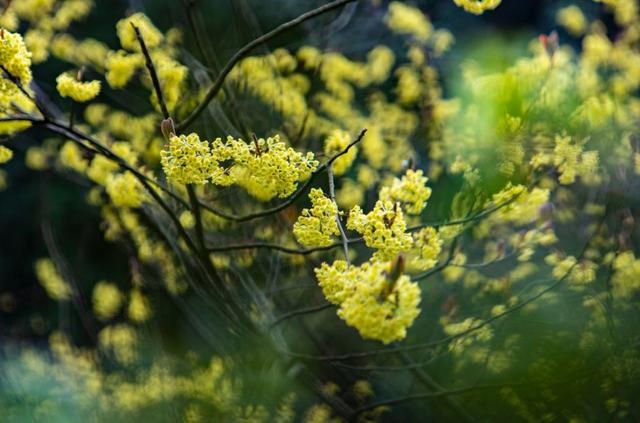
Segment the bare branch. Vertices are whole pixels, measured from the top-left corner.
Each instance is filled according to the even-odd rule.
[[[340,7],[357,0],[336,0],[301,15],[296,18],[285,23],[248,43],[234,54],[231,58],[225,65],[211,87],[210,87],[202,101],[188,117],[177,125],[178,131],[182,132],[203,112],[209,103],[218,93],[222,87],[227,76],[231,71],[235,65],[256,47],[270,40],[307,20]]]
[[[145,64],[149,72],[159,104],[161,108],[164,119],[169,119],[170,115],[164,99],[159,79],[151,57],[143,37],[138,27],[132,22],[130,23],[133,28],[145,59]]]

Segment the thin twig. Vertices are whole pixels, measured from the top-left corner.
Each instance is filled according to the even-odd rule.
[[[19,78],[15,76],[8,71],[4,65],[0,65],[0,67],[5,75],[12,83],[16,85],[21,92],[31,101],[32,101],[35,106],[41,114],[45,120],[49,118],[49,114],[47,112],[37,100],[36,98],[31,95],[23,85]]]
[[[341,221],[340,217],[340,213],[338,210],[335,216],[335,220],[339,230],[341,236],[342,244],[346,262],[349,267],[351,265],[349,256],[349,252],[348,245],[349,241]],[[337,207],[335,192],[335,186],[332,165],[327,166],[327,173],[329,186],[329,190],[330,198]]]
[[[317,306],[312,306],[307,308],[296,310],[286,313],[279,317],[270,324],[270,329],[289,319],[297,316],[315,313],[329,308],[333,307],[334,304],[328,303]]]
[[[414,351],[433,347],[456,340],[482,328],[516,311],[537,300],[561,285],[569,276],[575,267],[579,265],[581,259],[584,255],[598,230],[596,229],[593,234],[585,244],[580,252],[576,257],[576,262],[570,267],[566,271],[562,276],[556,279],[550,278],[544,279],[540,282],[554,281],[550,285],[536,294],[508,308],[504,311],[493,316],[473,326],[462,332],[433,341],[405,346],[392,348],[388,348],[330,356],[314,356],[296,353],[289,353],[290,355],[301,359],[321,361],[341,361],[376,356],[393,354],[404,351]],[[604,216],[598,225],[598,229],[604,222]]]
[[[328,246],[305,249],[299,249],[286,247],[281,245],[262,242],[251,243],[234,245],[229,245],[217,247],[210,247],[206,249],[210,252],[223,252],[252,249],[267,249],[293,255],[308,255],[316,252],[327,251],[342,245],[342,243],[336,243]]]
[[[193,213],[195,220],[195,226],[196,238],[198,246],[202,254],[206,253],[204,238],[204,233],[202,221],[201,211],[195,190],[194,186],[191,184],[189,184],[186,186],[191,206],[191,212]]]
[[[177,126],[178,131],[182,132],[203,112],[210,102],[218,93],[222,87],[227,76],[236,64],[241,60],[252,50],[256,47],[270,40],[309,19],[338,8],[348,3],[353,2],[357,0],[337,0],[300,15],[296,18],[285,23],[248,43],[234,54],[231,58],[225,65],[203,99],[196,108],[184,121],[180,122]]]
[[[139,29],[133,22],[130,23],[133,28],[145,59],[145,64],[149,72],[159,104],[161,108],[164,119],[169,119],[170,115],[164,99],[160,82],[156,70],[145,42],[144,38]]]

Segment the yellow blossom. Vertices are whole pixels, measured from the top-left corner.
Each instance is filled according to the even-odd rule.
[[[556,17],[556,21],[561,25],[566,28],[569,33],[574,36],[580,36],[586,31],[588,23],[584,15],[579,7],[575,5],[571,5],[558,10]]]
[[[47,151],[43,148],[34,146],[29,148],[26,153],[25,162],[27,166],[31,169],[36,170],[43,170],[47,168],[48,164],[48,155]]]
[[[8,162],[13,156],[13,151],[8,148],[4,146],[0,145],[0,164],[2,164]]]
[[[419,214],[424,210],[427,201],[431,195],[431,189],[425,186],[429,178],[423,177],[423,171],[409,169],[401,179],[395,178],[390,187],[382,187],[379,198],[384,201],[400,202],[408,214]]]
[[[105,76],[108,84],[113,88],[123,88],[129,81],[143,62],[142,56],[138,54],[128,54],[122,50],[114,52],[109,52],[105,65],[106,65],[107,72]]]
[[[243,187],[251,195],[261,201],[267,201],[277,196],[285,199],[295,191],[300,181],[307,180],[316,169],[319,163],[311,152],[305,154],[294,150],[283,142],[278,135],[266,139],[258,138],[249,144],[240,139],[236,140],[228,136],[226,143],[218,139],[213,144],[213,153],[216,160],[221,161],[231,161],[228,170],[220,170],[221,174],[217,183],[225,185],[235,183]],[[226,173],[230,174],[224,179]]]
[[[49,44],[51,40],[51,33],[35,29],[31,29],[25,34],[24,41],[28,49],[31,53],[33,63],[42,63],[49,57]]]
[[[137,352],[135,348],[137,341],[137,336],[134,329],[130,326],[125,324],[118,324],[103,328],[98,335],[99,346],[104,350],[112,352],[117,362],[125,365],[132,364],[137,357]]]
[[[389,263],[379,262],[366,262],[361,266],[347,266],[346,262],[340,260],[335,262],[330,266],[326,263],[316,270],[316,275],[326,299],[338,306],[338,316],[344,320],[346,324],[357,329],[363,338],[379,340],[386,344],[406,337],[406,331],[412,324],[419,313],[420,291],[416,283],[412,282],[407,275],[397,275],[396,280],[390,279],[391,267]]]
[[[182,226],[186,229],[192,229],[195,225],[195,217],[190,211],[186,210],[180,214],[179,219]]]
[[[0,63],[11,75],[19,80],[23,86],[27,87],[31,81],[32,77],[31,70],[31,54],[27,49],[21,35],[16,33],[12,33],[0,28]],[[4,92],[6,81],[0,84],[0,93]],[[2,80],[5,80],[4,75]]]
[[[394,203],[390,201],[379,200],[372,211],[365,215],[360,207],[356,206],[350,211],[347,223],[348,229],[355,230],[363,236],[366,245],[377,250],[373,256],[375,260],[387,261],[395,258],[401,252],[409,250],[412,244],[412,238],[410,234],[406,232],[406,224],[402,210],[399,203]]]
[[[114,317],[119,311],[124,300],[123,295],[116,285],[112,283],[104,281],[100,281],[94,287],[92,296],[93,310],[96,317],[100,320],[108,320]]]
[[[41,285],[43,286],[49,297],[55,300],[67,300],[71,298],[72,292],[71,288],[67,282],[62,278],[52,260],[47,258],[41,258],[36,261],[35,266],[36,275]]]
[[[345,150],[351,142],[351,137],[347,132],[339,130],[334,130],[325,141],[324,146],[324,152],[327,157],[330,158]],[[357,154],[357,149],[355,146],[350,148],[348,152],[342,155],[332,163],[333,172],[337,177],[345,173],[351,165],[355,159]]]
[[[148,299],[141,293],[139,289],[135,289],[131,291],[127,313],[130,320],[134,322],[139,323],[143,322],[147,320],[151,317],[152,313],[150,304]]]
[[[503,190],[493,195],[493,202],[495,206],[500,208],[495,215],[502,220],[519,224],[527,224],[538,219],[540,207],[549,201],[549,190],[536,187],[529,191],[523,185],[517,185],[513,186],[510,182]]]
[[[468,12],[478,15],[482,14],[485,11],[494,9],[499,6],[502,0],[453,0],[456,5],[463,8]]]
[[[414,245],[418,252],[416,256],[411,263],[414,268],[423,271],[433,268],[437,263],[438,257],[441,251],[443,242],[435,228],[431,227],[426,227],[413,235]]]
[[[63,144],[58,156],[58,159],[63,166],[67,167],[76,171],[76,172],[83,173],[85,172],[88,166],[88,161],[83,157],[81,149],[72,141],[68,141]]]
[[[114,204],[119,207],[139,208],[146,197],[144,187],[133,173],[126,171],[128,172],[117,174],[110,174],[107,178],[105,186],[106,190]]]
[[[213,167],[215,164],[212,158],[209,144],[206,140],[202,142],[197,134],[193,133],[188,135],[172,136],[166,148],[161,153],[161,160],[163,169],[168,179],[181,184],[196,184],[201,185],[207,183],[213,172]]]
[[[96,80],[88,82],[82,82],[77,80],[67,73],[63,73],[57,77],[56,81],[57,83],[57,90],[62,97],[69,97],[78,102],[86,102],[96,97],[100,92],[101,82]]]
[[[293,227],[293,232],[298,242],[306,246],[321,247],[327,246],[333,244],[333,236],[341,235],[336,221],[338,210],[337,205],[330,199],[325,196],[321,189],[314,189],[310,192],[309,197],[312,203],[311,209],[304,209]]]
[[[425,42],[430,36],[433,30],[430,20],[420,10],[416,8],[397,1],[394,1],[389,4],[389,11],[386,18],[387,26],[393,31],[402,34],[412,34],[417,40]]]
[[[146,15],[142,13],[136,13],[128,17],[119,21],[116,26],[117,31],[122,47],[128,50],[135,51],[140,51],[140,46],[134,30],[132,24],[138,27],[144,39],[146,45],[150,50],[156,47],[163,41],[163,34],[157,29]]]

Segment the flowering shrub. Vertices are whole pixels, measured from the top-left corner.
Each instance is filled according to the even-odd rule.
[[[0,189],[21,184],[21,163],[48,180],[62,175],[82,188],[94,229],[108,244],[99,244],[104,261],[92,254],[73,260],[57,243],[67,237],[43,217],[42,236],[48,254],[28,263],[43,295],[60,309],[58,319],[31,324],[39,342],[21,342],[22,323],[7,333],[1,362],[0,409],[9,421],[52,420],[306,422],[404,420],[431,414],[435,420],[620,420],[637,418],[638,334],[637,326],[640,268],[636,224],[638,176],[640,172],[640,11],[637,0],[607,0],[550,6],[559,28],[528,41],[528,51],[502,65],[461,59],[454,29],[441,28],[418,7],[402,1],[334,0],[309,11],[241,47],[220,66],[195,4],[184,4],[189,27],[165,28],[140,11],[110,23],[111,43],[95,38],[85,23],[105,5],[89,0],[15,0],[5,2],[0,18]],[[340,32],[363,16],[385,34],[343,50],[311,36],[268,52],[280,36],[325,14],[340,14],[329,29]],[[501,6],[501,0],[446,0],[447,12],[473,21]],[[12,314],[19,290],[0,288],[0,311]],[[87,260],[96,260],[99,271],[87,270]],[[490,49],[500,50],[499,41],[489,41]],[[108,269],[112,252],[118,264]],[[197,50],[187,49],[192,36]]]

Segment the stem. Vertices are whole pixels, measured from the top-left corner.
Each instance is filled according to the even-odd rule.
[[[194,215],[195,219],[195,225],[196,239],[201,253],[206,255],[206,251],[204,239],[204,234],[201,216],[201,211],[195,190],[194,186],[191,183],[186,186],[191,206],[191,210]]]
[[[339,210],[335,216],[335,220],[339,230],[341,236],[344,253],[347,264],[349,266],[351,265],[349,255],[348,245],[349,241],[346,234],[341,221]],[[335,195],[335,186],[332,165],[327,166],[327,172],[329,184],[329,189],[330,197],[333,202],[337,206]]]
[[[227,76],[236,64],[248,54],[252,50],[256,47],[270,40],[307,20],[340,7],[357,0],[337,0],[300,15],[294,19],[282,24],[274,29],[250,42],[235,53],[225,65],[211,87],[209,89],[201,103],[196,108],[186,119],[177,125],[177,130],[181,132],[185,130],[205,109],[210,102],[218,93],[222,87]]]
[[[131,25],[135,32],[143,54],[145,58],[145,64],[149,72],[154,88],[164,119],[169,119],[170,115],[165,102],[160,83],[157,73],[149,52],[145,43],[144,38],[141,33],[138,27],[131,21]]]

